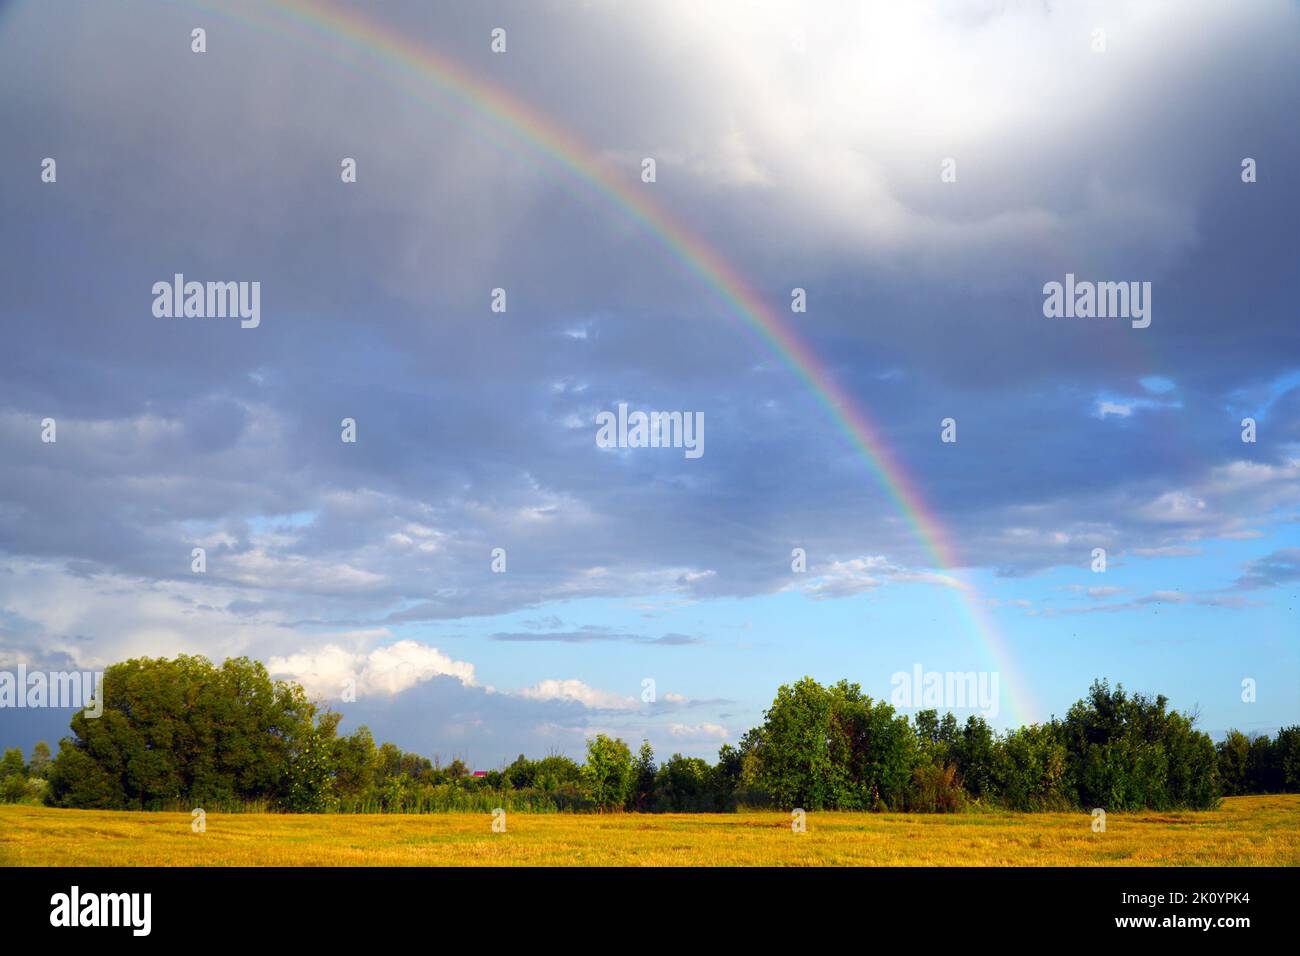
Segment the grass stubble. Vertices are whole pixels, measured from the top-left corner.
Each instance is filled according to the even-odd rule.
[[[806,832],[792,832],[790,815],[776,812],[716,814],[509,814],[505,833],[493,833],[489,814],[361,815],[206,814],[206,832],[193,833],[190,814],[68,810],[19,805],[0,805],[0,866],[977,866],[1300,866],[1300,794],[1226,798],[1217,811],[1114,813],[1107,816],[1105,832],[1093,832],[1090,814],[972,812],[948,815],[809,812]]]

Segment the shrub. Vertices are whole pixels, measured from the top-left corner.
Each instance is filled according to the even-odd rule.
[[[908,800],[908,809],[913,812],[958,812],[966,806],[966,793],[958,776],[956,765],[927,764],[915,768]]]

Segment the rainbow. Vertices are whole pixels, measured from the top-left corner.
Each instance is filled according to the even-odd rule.
[[[621,180],[586,146],[560,125],[504,89],[432,49],[376,21],[323,0],[267,0],[252,14],[238,13],[203,0],[163,0],[195,8],[306,44],[352,67],[330,44],[374,58],[426,87],[431,85],[453,104],[482,117],[600,195],[656,239],[672,258],[703,284],[793,372],[851,442],[935,566],[956,581],[964,616],[1010,691],[1007,715],[1012,727],[1037,713],[1005,643],[974,586],[960,572],[961,561],[948,534],[865,413],[788,323],[750,288],[742,276],[717,252],[648,198],[648,192]]]

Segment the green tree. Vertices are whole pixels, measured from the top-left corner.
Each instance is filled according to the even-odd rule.
[[[21,748],[15,747],[5,751],[0,761],[0,779],[5,779],[15,775],[24,778],[26,774],[26,765]]]
[[[761,784],[781,809],[800,807],[809,811],[828,807],[831,791],[832,762],[829,735],[832,702],[827,690],[807,675],[794,684],[780,686],[772,705],[766,712],[757,747]]]
[[[23,798],[26,792],[27,782],[25,762],[21,748],[16,747],[5,751],[0,761],[0,801],[8,803],[17,802]]]
[[[1000,740],[995,752],[994,786],[1011,808],[1029,811],[1062,810],[1075,805],[1075,799],[1066,782],[1068,754],[1053,725],[1032,724],[1009,732]]]
[[[1112,691],[1106,681],[1094,681],[1088,696],[1071,707],[1064,721],[1050,725],[1059,740],[1065,745],[1068,757],[1066,789],[1084,807],[1101,807],[1109,810],[1166,809],[1178,806],[1209,808],[1217,801],[1218,778],[1210,738],[1194,729],[1192,717],[1169,710],[1165,696],[1129,695],[1120,684]]]
[[[961,778],[965,789],[973,798],[981,799],[994,793],[994,767],[995,735],[983,716],[971,715],[967,719],[953,752],[957,771]]]
[[[960,734],[955,717],[947,712],[941,719],[934,709],[918,711],[914,716],[915,729],[922,759],[929,763],[942,766],[949,762],[955,755],[960,743]]]
[[[505,768],[503,775],[505,779],[514,790],[522,790],[532,787],[536,773],[536,764],[521,753],[514,761]]]
[[[333,760],[335,771],[334,783],[337,795],[343,806],[354,807],[368,798],[376,785],[378,773],[378,755],[372,735],[367,726],[361,726],[352,735],[345,737],[336,737],[333,742]]]
[[[230,659],[218,667],[202,657],[182,655],[174,659],[137,658],[107,668],[102,682],[103,712],[97,720],[80,711],[71,720],[72,738],[65,738],[50,768],[47,802],[64,806],[116,808],[155,808],[180,804],[211,806],[259,798],[286,799],[290,770],[315,733],[316,709],[297,686],[271,680],[262,664],[243,658]]]
[[[1283,790],[1283,775],[1273,743],[1267,735],[1258,735],[1251,740],[1247,764],[1247,776],[1250,793],[1274,793]]]
[[[1274,743],[1275,756],[1282,781],[1282,789],[1288,792],[1300,792],[1300,726],[1281,727]]]
[[[760,784],[782,809],[876,809],[901,808],[906,800],[915,766],[923,760],[916,735],[906,717],[898,715],[888,703],[865,696],[858,685],[844,680],[825,688],[807,676],[792,686],[781,686],[762,726],[749,743],[758,763]]]
[[[298,813],[319,813],[337,809],[339,802],[338,793],[334,786],[337,769],[334,745],[334,731],[337,723],[337,719],[324,721],[302,740],[290,759],[286,791],[281,802],[285,809]]]
[[[717,793],[713,781],[713,768],[703,759],[675,754],[658,769],[655,785],[655,803],[657,807],[672,812],[715,811],[718,807]]]
[[[27,775],[34,778],[43,779],[47,777],[51,760],[51,750],[49,744],[44,741],[39,741],[34,745]]]
[[[729,744],[724,744],[719,750],[717,763],[713,769],[713,778],[715,783],[720,810],[732,810],[736,808],[738,798],[745,785],[745,756],[743,751]]]
[[[60,750],[51,765],[49,778],[50,786],[46,793],[46,802],[52,805],[90,809],[125,809],[128,805],[127,796],[122,784],[120,766],[114,759],[116,755],[105,746],[106,739],[97,735],[93,742],[97,752],[93,756],[88,745],[79,746],[70,737],[60,740]]]
[[[1233,729],[1228,731],[1224,738],[1217,746],[1217,766],[1222,792],[1229,796],[1248,793],[1248,769],[1251,747],[1249,739],[1240,731]]]
[[[629,807],[634,810],[643,811],[653,809],[654,805],[656,776],[657,770],[653,749],[648,740],[643,740],[638,752],[633,769],[633,784]]]
[[[553,753],[535,762],[535,770],[534,785],[543,792],[553,793],[580,785],[584,781],[583,768],[570,758],[561,754]]]
[[[612,739],[602,733],[587,742],[586,762],[582,769],[583,779],[588,796],[601,811],[620,809],[625,805],[633,785],[633,757],[627,744],[620,739]]]

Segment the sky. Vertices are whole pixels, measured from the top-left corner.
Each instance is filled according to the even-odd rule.
[[[578,755],[596,732],[707,758],[760,722],[778,687],[809,675],[892,700],[900,672],[997,674],[995,700],[939,702],[1003,728],[1063,715],[1097,677],[1167,699],[1217,738],[1230,727],[1263,734],[1300,721],[1300,333],[1296,319],[1300,145],[1300,8],[1289,2],[1141,4],[555,2],[0,0],[0,448],[0,669],[96,669],[135,656],[252,656],[384,741],[488,770],[521,753]],[[703,455],[676,448],[600,447],[596,416],[620,405],[704,416]],[[803,376],[635,206],[689,234],[812,358]],[[259,282],[260,320],[156,316],[154,286],[180,273],[190,282]],[[1086,281],[1149,283],[1149,326],[1124,318],[1046,317],[1044,284]],[[423,53],[405,62],[292,10],[346,10]],[[896,466],[894,488],[821,401],[828,387],[846,396]],[[0,710],[0,744],[65,735],[69,710]],[[585,174],[531,134],[562,129]],[[517,105],[494,112],[483,88]]]

